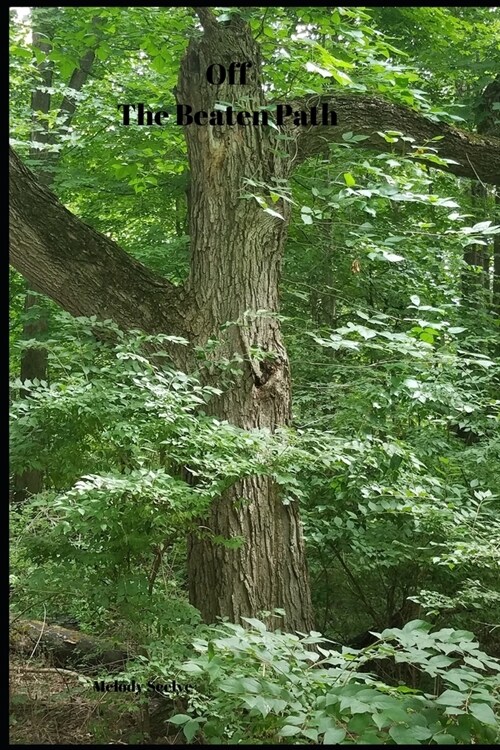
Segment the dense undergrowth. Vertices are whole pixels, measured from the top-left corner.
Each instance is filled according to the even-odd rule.
[[[290,179],[264,183],[247,174],[237,194],[269,221],[281,222],[284,204],[292,211],[279,291],[280,311],[243,309],[203,346],[189,350],[189,375],[174,366],[171,354],[192,346],[180,337],[121,330],[113,321],[71,316],[46,297],[35,293],[16,270],[10,272],[11,542],[10,595],[12,617],[73,628],[71,639],[87,634],[126,646],[131,659],[108,672],[73,662],[66,674],[44,650],[43,637],[13,662],[11,678],[12,740],[18,744],[141,744],[498,744],[500,737],[500,510],[500,292],[498,188],[445,172],[451,161],[440,156],[440,136],[422,142],[381,122],[377,150],[363,147],[368,136],[350,132],[299,165]],[[12,15],[11,78],[12,143],[20,157],[47,180],[64,205],[156,273],[178,286],[190,275],[190,175],[183,132],[180,128],[116,127],[117,96],[171,106],[186,42],[202,32],[189,8],[100,8],[92,74],[80,92],[70,91],[73,70],[88,47],[95,8],[41,8],[34,21],[52,32],[50,56],[32,44],[31,21]],[[493,8],[293,8],[239,9],[261,47],[267,87],[278,97],[329,95],[341,91],[406,106],[427,125],[455,124],[466,131],[498,134],[498,104],[491,93],[498,84],[498,10]],[[213,544],[236,549],[252,540],[219,536],[203,525],[204,514],[226,489],[248,476],[270,476],[279,487],[279,502],[299,505],[305,540],[316,631],[285,633],[280,610],[258,613],[243,624],[224,621],[206,624],[187,599],[187,539],[192,533],[208,535]],[[245,326],[259,315],[280,324],[292,369],[292,418],[285,428],[243,430],[212,416],[209,402],[241,377],[242,356],[221,356],[220,341],[232,326]],[[98,693],[94,679],[147,686],[147,682],[191,684],[190,694]],[[23,363],[42,351],[49,357],[44,378],[20,379]],[[39,122],[29,104],[34,91],[53,98]],[[37,472],[43,490],[31,495],[18,492],[27,472]],[[75,105],[74,121],[57,114],[69,93]],[[252,348],[253,365],[272,362],[273,353]],[[278,163],[285,134],[279,133],[274,157]],[[229,8],[218,20],[225,25],[237,11]]]
[[[36,618],[73,624],[87,632],[126,641],[133,652],[145,648],[149,656],[133,660],[119,679],[140,683],[190,680],[194,688],[178,712],[167,700],[161,714],[160,731],[171,722],[190,741],[237,743],[246,742],[446,743],[493,742],[496,736],[499,680],[494,623],[498,607],[495,572],[498,550],[494,535],[498,525],[488,459],[497,451],[498,439],[486,420],[491,401],[485,398],[483,408],[484,438],[466,449],[442,429],[443,399],[431,398],[441,379],[487,377],[496,366],[489,357],[460,356],[453,338],[439,353],[410,333],[396,339],[404,345],[408,369],[416,358],[411,383],[404,369],[399,382],[399,407],[424,422],[413,406],[417,378],[427,379],[421,393],[431,393],[424,430],[442,431],[441,444],[429,447],[409,425],[397,435],[375,431],[358,437],[305,426],[275,432],[239,430],[208,415],[203,408],[215,390],[202,386],[196,374],[188,377],[169,366],[167,350],[161,368],[139,354],[145,337],[124,334],[110,324],[59,315],[58,335],[47,341],[53,376],[51,383],[31,383],[30,398],[12,401],[12,460],[15,471],[30,465],[42,468],[53,486],[12,512],[12,610]],[[185,538],[216,495],[230,483],[253,473],[272,475],[282,486],[283,502],[301,502],[313,574],[313,587],[322,633],[297,635],[278,632],[280,612],[264,613],[264,621],[249,621],[250,629],[224,622],[211,631],[185,599]],[[345,341],[361,343],[366,337],[353,326],[344,331]],[[482,480],[464,480],[477,463],[485,468]],[[350,591],[332,613],[326,598]],[[466,628],[476,625],[481,646]],[[185,482],[184,466],[198,481]],[[245,541],[220,539],[216,543],[234,545]],[[108,344],[94,336],[106,329]],[[314,580],[315,571],[324,571],[323,581]],[[344,577],[332,582],[333,571],[342,572]],[[235,363],[226,364],[228,379]],[[168,347],[168,337],[155,345]]]

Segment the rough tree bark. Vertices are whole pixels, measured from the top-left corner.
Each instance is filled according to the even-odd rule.
[[[11,149],[9,160],[10,183],[9,187],[10,253],[11,263],[30,283],[34,289],[47,295],[76,317],[95,315],[101,319],[113,319],[122,328],[140,327],[150,332],[178,331],[183,322],[182,293],[168,281],[154,274],[120,248],[111,240],[78,219],[60,204],[55,195],[39,183],[31,171],[25,167]]]
[[[290,374],[288,360],[277,319],[279,275],[290,210],[281,201],[274,207],[283,215],[283,220],[264,213],[257,202],[241,200],[246,177],[267,184],[287,177],[291,159],[278,157],[270,132],[257,128],[194,128],[186,129],[191,179],[190,207],[191,267],[188,288],[194,303],[189,322],[199,344],[219,334],[222,323],[235,322],[224,331],[221,353],[230,356],[239,355],[243,361],[243,375],[213,403],[213,413],[243,428],[266,428],[272,431],[290,421]],[[278,486],[269,478],[254,476],[235,485],[215,504],[205,524],[216,536],[245,538],[244,544],[236,550],[212,542],[210,533],[191,537],[189,544],[189,598],[210,622],[223,611],[233,621],[275,607],[285,608],[288,628],[311,628],[313,622],[303,538],[296,505],[283,505]],[[217,100],[234,101],[236,95],[247,99],[249,109],[257,109],[264,104],[260,53],[247,25],[236,18],[228,27],[218,23],[208,9],[197,9],[206,33],[201,40],[192,40],[183,61],[178,84],[179,102],[191,102],[194,109],[213,110]],[[209,85],[205,73],[214,60],[228,67],[232,60],[252,62],[247,86]],[[260,362],[251,350],[265,352],[269,359]],[[244,318],[245,312],[268,311],[260,315]]]
[[[460,175],[500,183],[500,152],[497,139],[477,136],[432,123],[416,113],[394,105],[375,106],[355,96],[341,108],[341,99],[335,100],[341,128],[289,129],[290,141],[275,141],[273,129],[247,127],[188,127],[186,136],[191,173],[190,202],[191,271],[185,288],[177,288],[145,268],[113,243],[70,214],[49,191],[38,185],[29,171],[11,153],[11,261],[35,286],[74,314],[113,318],[121,327],[180,334],[200,345],[213,336],[220,339],[220,355],[240,357],[242,374],[212,405],[213,413],[241,427],[275,430],[290,420],[290,371],[277,316],[280,269],[289,218],[289,206],[281,200],[273,206],[283,218],[276,218],[241,196],[247,179],[281,187],[297,161],[324,148],[325,138],[334,141],[345,131],[370,132],[370,139],[358,145],[381,150],[388,147],[371,130],[406,129],[419,141],[438,134],[445,137],[437,143],[440,153],[461,163],[444,167]],[[307,630],[313,625],[305,554],[297,506],[282,504],[279,489],[270,479],[254,476],[239,483],[218,500],[208,518],[200,523],[210,530],[189,540],[189,596],[208,622],[221,614],[234,620],[278,607],[286,609],[285,628]],[[198,9],[205,34],[191,41],[181,67],[178,86],[179,101],[207,111],[214,109],[215,102],[248,99],[248,110],[264,105],[259,49],[246,23],[234,15],[229,23],[219,24],[209,9]],[[246,86],[209,86],[205,69],[215,61],[226,65],[233,61],[252,61]],[[245,538],[244,544],[236,550],[212,542],[214,536]],[[383,122],[384,111],[392,119]]]
[[[479,180],[488,184],[500,185],[500,138],[495,134],[478,134],[462,130],[447,124],[434,122],[416,111],[385,100],[377,96],[340,94],[336,93],[330,97],[311,97],[308,101],[297,102],[297,107],[306,111],[309,107],[325,101],[337,112],[337,127],[325,127],[303,128],[300,136],[297,160],[301,160],[315,154],[324,153],[328,143],[343,142],[342,135],[347,132],[366,135],[367,139],[361,143],[361,147],[387,152],[389,144],[379,135],[378,131],[396,130],[415,138],[415,147],[430,146],[437,149],[439,157],[455,161],[444,168],[456,176]],[[396,153],[411,156],[414,150],[400,139],[389,147]],[[439,136],[443,139],[431,144],[430,140]],[[426,162],[425,156],[416,156],[420,160]],[[437,165],[433,162],[427,162],[434,169]]]

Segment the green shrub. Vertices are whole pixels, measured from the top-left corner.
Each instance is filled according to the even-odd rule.
[[[260,620],[248,619],[250,630],[227,622],[213,628],[209,637],[193,643],[198,655],[183,664],[180,670],[196,688],[186,713],[172,715],[170,722],[181,727],[188,742],[197,737],[211,744],[269,743],[322,744],[460,744],[493,743],[499,738],[500,662],[480,651],[472,633],[447,629],[432,632],[429,624],[419,620],[410,622],[402,629],[383,630],[374,644],[363,650],[322,648],[326,644],[319,633],[297,635],[268,631]],[[412,689],[403,684],[386,684],[365,668],[381,660],[408,665],[421,675],[421,689]]]

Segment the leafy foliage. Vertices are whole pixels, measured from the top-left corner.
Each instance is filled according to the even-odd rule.
[[[365,135],[344,132],[342,142],[301,164],[290,181],[263,182],[246,175],[239,198],[277,218],[279,200],[291,207],[292,216],[282,276],[280,321],[290,357],[293,382],[293,421],[287,428],[243,430],[210,415],[211,402],[234,383],[242,358],[221,355],[217,338],[193,349],[183,338],[121,331],[112,321],[70,317],[41,295],[30,311],[24,311],[25,281],[10,272],[11,475],[42,470],[45,490],[12,509],[12,612],[56,621],[62,613],[77,620],[84,632],[111,634],[149,653],[129,663],[124,679],[190,681],[196,689],[182,705],[167,704],[169,723],[186,741],[219,744],[493,744],[499,740],[499,411],[499,196],[434,169],[445,165],[438,138],[422,142],[384,122],[379,132],[387,151],[376,154],[364,147]],[[190,8],[101,8],[38,9],[53,31],[47,59],[30,43],[30,19],[11,14],[12,143],[33,170],[42,169],[45,153],[55,154],[53,189],[69,209],[176,285],[188,276],[190,179],[182,130],[173,127],[125,128],[117,126],[117,100],[174,107],[178,68],[189,38],[202,32]],[[499,15],[496,8],[282,8],[217,8],[221,26],[236,14],[247,19],[261,47],[266,87],[277,101],[342,92],[375,94],[423,113],[431,122],[459,123],[468,129],[498,128],[498,104],[485,102],[484,90],[497,76]],[[200,521],[223,490],[250,476],[270,476],[280,488],[282,502],[301,506],[318,632],[293,634],[272,630],[282,613],[265,613],[241,624],[202,625],[186,594],[186,535],[196,532],[232,549],[252,542],[244,537],[217,538]],[[73,71],[89,48],[95,53],[91,77],[75,98],[75,116],[68,126],[60,111]],[[41,85],[40,63],[46,60],[52,69],[50,113],[33,123],[29,97]],[[20,358],[40,345],[48,351],[48,380],[20,381]],[[35,340],[22,334],[42,309],[48,318],[48,332]],[[172,366],[173,349],[184,351],[190,375]],[[47,125],[52,137],[47,144],[33,138]],[[251,356],[263,361],[270,353],[254,349]],[[242,320],[264,311],[246,310]]]
[[[402,629],[385,629],[371,647],[361,650],[327,648],[319,633],[296,635],[268,631],[260,620],[248,619],[249,629],[224,622],[204,639],[195,640],[194,646],[199,655],[185,662],[180,671],[188,676],[196,691],[190,699],[188,713],[172,715],[170,722],[182,728],[185,738],[190,742],[197,735],[210,744],[238,744],[252,737],[254,744],[285,742],[295,744],[431,744],[494,743],[498,735],[498,680],[499,662],[480,651],[470,632],[447,629],[432,632],[429,623],[413,620]],[[384,683],[363,669],[375,661],[406,664],[419,671],[429,686],[425,691]]]

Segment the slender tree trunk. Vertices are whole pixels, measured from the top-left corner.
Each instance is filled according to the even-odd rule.
[[[485,101],[486,109],[486,120],[483,124],[483,127],[488,134],[492,134],[496,136],[500,135],[500,111],[494,107],[500,100],[500,73],[496,77],[486,88],[483,97]],[[493,240],[493,273],[492,296],[492,308],[494,316],[500,317],[500,234],[495,234]],[[497,186],[495,189],[495,197],[494,224],[500,224],[500,190]]]
[[[56,142],[57,132],[49,130],[47,118],[43,117],[51,111],[51,95],[49,91],[52,84],[53,72],[53,63],[48,59],[51,49],[56,9],[52,8],[32,8],[32,24],[33,30],[32,45],[34,50],[40,50],[46,56],[38,65],[40,80],[31,97],[32,123],[32,142],[47,145]],[[37,339],[40,345],[26,349],[22,352],[21,358],[20,377],[22,382],[33,379],[44,380],[48,379],[48,353],[42,342],[48,331],[48,319],[47,310],[40,302],[40,298],[27,280],[24,309],[25,319],[22,335],[23,340]],[[14,500],[21,502],[31,495],[40,492],[43,487],[43,472],[38,469],[28,469],[14,477]],[[58,158],[57,154],[48,150],[40,151],[33,145],[30,151],[30,157],[39,161],[37,170],[40,182],[50,189],[53,185]],[[86,81],[94,60],[94,50],[87,50],[82,57],[77,68],[73,72],[68,85],[71,92],[79,92]],[[76,101],[69,93],[63,97],[59,110],[60,125],[68,126],[71,122],[76,108]],[[93,26],[98,27],[99,19],[97,15],[93,20]],[[25,396],[29,396],[29,389],[25,389]]]
[[[500,317],[500,234],[496,234],[494,237],[493,264],[494,262],[493,273],[493,312],[495,316]],[[497,218],[495,223],[500,223],[500,196],[498,193],[495,197],[495,204],[497,212]]]
[[[238,354],[242,361],[242,374],[213,404],[213,414],[240,427],[274,430],[290,423],[291,403],[289,363],[276,315],[278,308],[278,287],[289,212],[282,200],[272,207],[283,215],[282,220],[265,212],[255,200],[242,200],[246,177],[272,186],[274,179],[287,177],[282,161],[276,155],[268,132],[256,127],[190,127],[186,128],[191,178],[190,202],[191,272],[188,284],[196,308],[190,324],[199,343],[218,336],[221,342],[220,354],[230,357]],[[305,552],[297,505],[284,505],[279,486],[269,478],[255,475],[237,483],[215,503],[208,518],[200,519],[200,532],[189,539],[189,589],[191,602],[200,609],[206,621],[214,621],[222,612],[233,621],[278,607],[286,610],[285,626],[304,630],[313,626]],[[178,87],[180,102],[191,102],[194,110],[213,110],[216,100],[231,101],[242,96],[249,97],[248,110],[264,105],[260,76],[260,56],[246,25],[233,22],[228,28],[213,22],[211,15],[201,14],[205,35],[201,41],[191,41],[182,66]],[[228,67],[232,61],[253,62],[246,86],[212,86],[206,80],[206,70],[216,59]],[[214,537],[243,538],[243,544],[235,549],[213,541]],[[264,351],[269,359],[260,362],[254,350]],[[221,324],[234,323],[221,332]]]
[[[22,337],[26,340],[35,339],[41,340],[47,333],[47,321],[46,310],[40,306],[39,296],[30,289],[28,284],[25,295],[24,309],[25,321],[23,325]],[[20,378],[23,383],[36,379],[43,380],[47,379],[47,350],[42,345],[24,350],[21,355],[20,372]],[[23,502],[29,497],[42,491],[43,487],[43,472],[36,468],[28,468],[13,477],[13,494],[12,498],[14,502]],[[21,391],[21,397],[29,397],[29,387]]]
[[[468,306],[478,310],[486,311],[490,309],[492,299],[490,285],[490,253],[487,245],[469,245],[464,252],[464,259],[465,265],[462,277],[462,289],[464,300]],[[497,137],[500,132],[498,112],[495,107],[500,97],[500,74],[485,87],[480,97],[475,116],[478,134]],[[478,207],[479,222],[488,210],[488,186],[480,182],[474,182],[471,186],[472,203]],[[495,288],[493,288],[493,304],[495,304]],[[494,245],[494,269],[496,251]],[[495,287],[495,270],[493,285]]]
[[[47,115],[50,109],[50,93],[46,90],[51,86],[53,73],[51,62],[46,58],[38,67],[41,80],[36,89],[32,91],[31,104],[33,121],[32,142],[47,143],[49,139],[47,120],[40,119],[39,114]],[[48,326],[47,311],[40,305],[38,297],[27,282],[24,306],[25,321],[23,325],[22,338],[26,340],[36,339],[41,342],[46,334]],[[21,352],[20,377],[22,382],[47,379],[47,351],[42,344],[40,346],[27,348]],[[43,472],[38,469],[30,468],[13,477],[14,490],[13,499],[17,502],[24,502],[28,497],[41,491],[43,487]],[[33,33],[32,46],[47,55],[50,53],[51,45],[49,41],[52,35],[50,19],[46,9],[32,8]],[[50,187],[53,178],[51,171],[40,171],[40,182]],[[30,150],[30,156],[35,159],[41,155],[33,146]],[[25,389],[25,397],[29,397],[29,389]]]
[[[464,301],[467,307],[478,311],[490,309],[490,275],[489,271],[490,257],[487,247],[481,244],[474,244],[466,247],[463,254],[464,265],[462,273],[462,293]],[[471,195],[477,220],[481,221],[487,212],[488,202],[488,192],[486,186],[479,183],[471,183]]]

